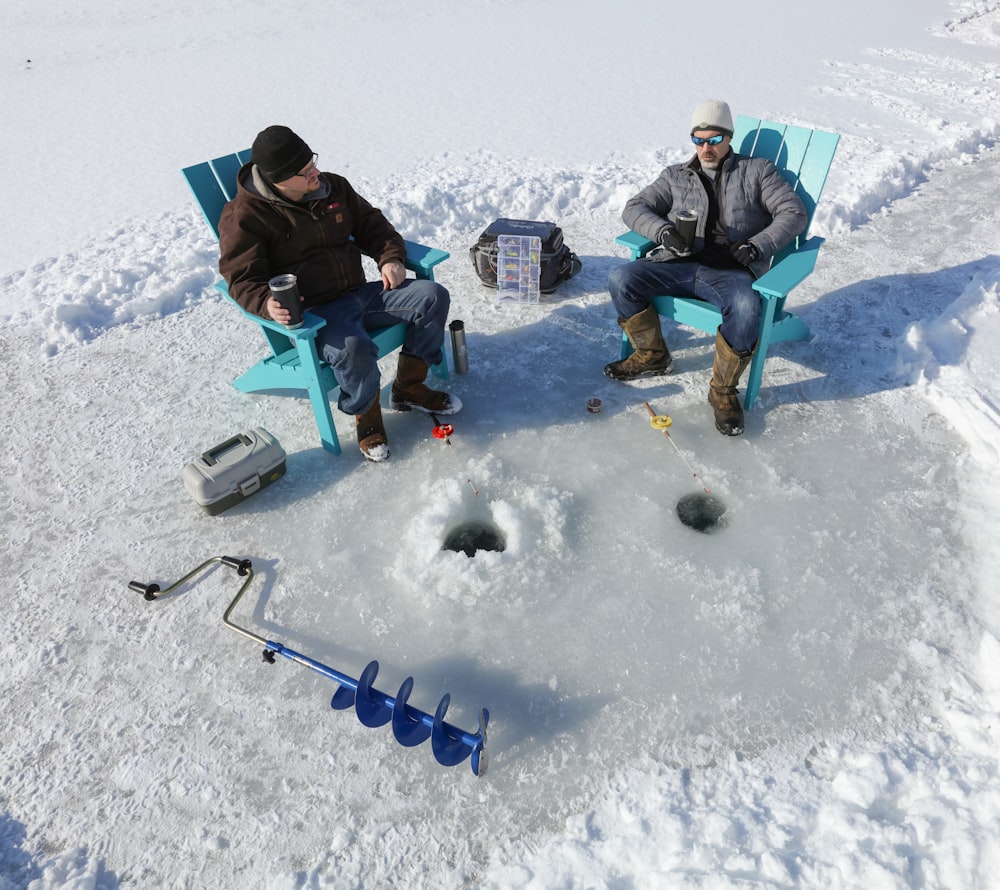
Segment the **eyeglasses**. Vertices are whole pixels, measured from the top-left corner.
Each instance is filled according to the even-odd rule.
[[[290,178],[301,177],[306,178],[317,170],[318,154],[314,153],[312,156],[311,160],[304,170],[294,174]]]
[[[692,135],[690,140],[697,146],[702,146],[706,144],[714,146],[720,144],[725,137],[724,134],[719,134],[711,137],[700,137]]]

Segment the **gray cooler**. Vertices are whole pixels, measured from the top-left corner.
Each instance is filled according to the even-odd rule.
[[[185,488],[192,498],[211,515],[216,515],[243,501],[285,474],[286,454],[276,439],[264,428],[258,427],[233,437],[209,450],[184,466],[182,476]]]

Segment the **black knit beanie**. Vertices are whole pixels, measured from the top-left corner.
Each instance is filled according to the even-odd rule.
[[[271,183],[281,182],[295,175],[311,161],[313,153],[307,144],[287,126],[273,125],[259,132],[252,145],[251,160]]]

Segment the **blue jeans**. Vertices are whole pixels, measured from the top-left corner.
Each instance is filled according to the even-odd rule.
[[[403,322],[409,325],[401,351],[433,366],[443,359],[442,345],[451,296],[442,285],[424,279],[407,279],[400,287],[385,292],[381,280],[370,282],[325,304],[313,307],[307,311],[326,319],[327,324],[318,331],[317,348],[322,358],[330,364],[340,388],[338,408],[347,414],[356,415],[366,411],[378,396],[381,387],[377,347],[368,332]]]
[[[612,301],[620,318],[627,319],[640,312],[650,305],[649,297],[663,295],[695,297],[715,305],[722,313],[721,333],[735,352],[750,352],[756,345],[760,316],[760,296],[752,289],[753,277],[750,272],[740,269],[714,269],[693,261],[678,260],[661,262],[638,260],[618,266],[610,273],[607,284]]]

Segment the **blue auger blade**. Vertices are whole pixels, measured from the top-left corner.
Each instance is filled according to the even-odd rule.
[[[488,709],[482,708],[479,714],[479,730],[478,734],[480,741],[473,750],[471,764],[473,772],[478,777],[486,773],[488,766],[488,757],[486,749],[486,728],[489,721],[489,713]]]
[[[372,728],[382,726],[392,718],[392,707],[384,693],[374,690],[372,686],[379,669],[378,662],[373,660],[366,667],[359,678],[355,701],[355,707],[358,718],[364,725]]]
[[[443,721],[444,716],[450,704],[450,694],[446,693],[441,700],[435,713],[432,732],[432,750],[437,761],[443,765],[450,766],[457,765],[472,753],[472,747],[465,744],[460,735],[456,735],[456,729]]]
[[[369,727],[379,727],[392,720],[394,733],[398,741],[405,746],[416,746],[431,736],[433,754],[438,762],[446,766],[456,765],[472,754],[472,770],[477,777],[483,775],[487,769],[486,735],[489,713],[485,707],[480,711],[478,733],[467,733],[443,720],[451,699],[447,693],[440,702],[434,717],[407,704],[413,685],[413,678],[408,676],[401,686],[396,700],[372,687],[379,669],[378,661],[370,662],[357,680],[274,641],[263,641],[266,649],[305,666],[341,684],[331,699],[331,707],[342,711],[354,706],[360,722]]]
[[[396,740],[401,744],[408,747],[419,745],[430,736],[432,729],[430,722],[424,723],[424,717],[430,716],[408,706],[407,702],[411,692],[414,682],[412,677],[407,677],[402,684],[396,697],[392,713],[392,726]]]
[[[333,709],[344,710],[354,707],[356,696],[355,690],[347,686],[340,686],[334,694],[331,700],[331,706]]]

